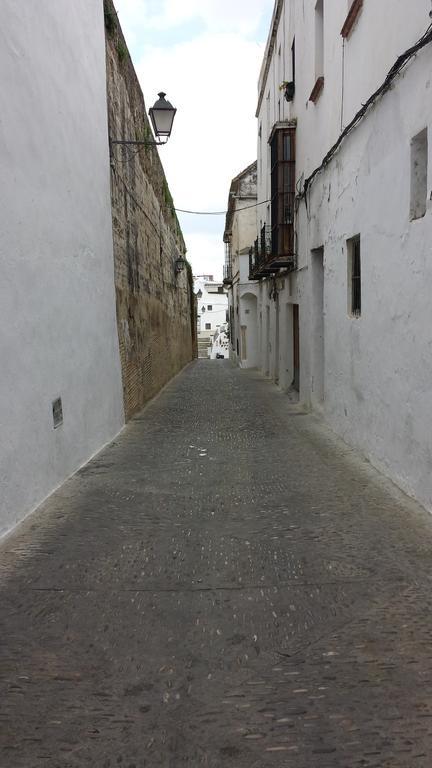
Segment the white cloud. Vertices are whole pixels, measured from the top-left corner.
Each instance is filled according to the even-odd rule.
[[[221,280],[223,275],[221,253],[221,244],[219,236],[213,235],[204,232],[202,233],[193,233],[189,235],[187,244],[188,248],[187,257],[191,264],[194,275],[207,274],[213,276],[215,280]]]
[[[175,46],[170,50],[153,48],[147,50],[137,66],[138,75],[145,88],[147,107],[161,87],[178,109],[170,142],[160,152],[176,205],[199,210],[219,210],[225,208],[230,179],[256,158],[256,123],[254,115],[257,97],[256,80],[263,50],[257,44],[244,41],[233,35],[220,34],[202,36],[191,43]]]
[[[269,10],[273,5],[273,0],[214,0],[117,0],[116,5],[122,25],[127,36],[134,34],[134,30],[153,29],[164,29],[177,26],[192,21],[200,21],[207,31],[218,32],[235,32],[244,37],[256,31],[264,15],[269,15]]]
[[[152,105],[158,91],[163,90],[178,110],[171,139],[159,152],[176,207],[202,211],[225,210],[231,179],[256,158],[256,121],[257,81],[265,46],[247,38],[249,31],[258,25],[263,11],[273,6],[273,0],[168,0],[162,4],[161,14],[151,13],[150,0],[118,0],[118,9],[128,13],[128,26],[135,15],[135,33],[142,24],[154,24],[163,17],[172,27],[187,19],[200,18],[207,29],[193,39],[165,47],[158,43],[157,31],[152,36],[155,42],[143,48],[140,57],[134,62],[144,93],[147,109]],[[215,218],[198,217],[194,220],[180,216],[185,240],[196,271],[199,257],[199,271],[221,275],[224,256],[223,233],[225,217],[218,217],[219,229],[215,235]],[[124,18],[119,14],[129,44],[129,37]]]

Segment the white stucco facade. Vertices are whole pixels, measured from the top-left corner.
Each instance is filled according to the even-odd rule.
[[[214,281],[211,276],[196,276],[194,279],[194,291],[197,296],[197,303],[198,333],[206,336],[210,336],[227,323],[228,298],[223,286],[222,282]]]
[[[305,197],[301,195],[306,178],[316,169],[362,105],[382,83],[398,57],[417,42],[429,27],[430,1],[384,0],[359,3],[324,0],[322,63],[317,48],[315,3],[288,0],[277,2],[259,84],[258,125],[258,203],[271,198],[270,150],[268,141],[275,124],[295,128],[296,213],[294,221],[296,269],[257,280],[259,365],[263,373],[272,377],[284,391],[297,386],[301,402],[321,411],[335,431],[402,487],[432,511],[432,305],[430,299],[432,280],[432,108],[431,43],[420,50],[349,134],[329,163],[315,178]],[[352,248],[358,237],[361,268],[361,310],[353,313]],[[279,85],[293,80],[292,51],[295,38],[295,96],[289,103]],[[270,204],[257,207],[257,232],[271,221]],[[358,12],[348,35],[340,35],[352,5]],[[324,81],[316,101],[309,101],[320,72]],[[293,331],[298,317],[298,334]]]
[[[257,165],[255,161],[232,180],[228,200],[228,207],[224,235],[226,249],[225,282],[228,288],[230,327],[231,356],[241,367],[248,368],[258,367],[258,285],[249,279],[249,253],[251,245],[256,237]]]
[[[101,0],[44,0],[23,3],[3,0],[0,36],[0,70],[3,76],[0,97],[0,173],[2,180],[0,208],[0,257],[2,278],[0,282],[0,358],[3,372],[0,381],[0,536],[16,524],[121,429],[124,421],[115,310],[106,94],[105,48],[103,8]],[[64,423],[54,430],[52,402],[61,396]]]

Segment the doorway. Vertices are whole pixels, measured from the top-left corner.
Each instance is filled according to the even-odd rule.
[[[293,318],[293,383],[293,387],[298,393],[300,388],[300,340],[299,336],[300,332],[299,325],[299,304],[292,304]]]
[[[324,356],[325,352],[324,345],[324,248],[320,248],[312,250],[311,258],[312,268],[312,376],[311,387],[313,400],[318,403],[323,401],[324,397]]]
[[[277,292],[275,302],[275,338],[274,361],[274,380],[276,385],[280,384],[279,383],[280,373],[280,329],[279,306],[279,295]]]
[[[242,367],[252,368],[258,365],[259,344],[258,339],[259,335],[257,318],[258,314],[257,298],[255,294],[248,292],[241,296],[240,303],[240,310],[242,326]]]
[[[265,364],[264,375],[269,377],[270,371],[270,307],[266,305],[266,318],[265,339],[265,343],[264,356]]]

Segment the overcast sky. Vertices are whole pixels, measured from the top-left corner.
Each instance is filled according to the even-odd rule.
[[[165,91],[168,98],[178,109],[170,142],[159,150],[176,208],[201,211],[225,211],[231,179],[256,159],[256,124],[257,82],[275,0],[116,0],[118,15],[144,94],[147,110],[155,101],[158,91]],[[221,279],[224,259],[223,233],[225,216],[198,216],[179,214],[190,260],[195,274],[209,273]]]

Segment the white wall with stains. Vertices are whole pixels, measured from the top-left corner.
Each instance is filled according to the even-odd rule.
[[[120,431],[124,422],[115,308],[107,119],[103,4],[98,0],[41,0],[17,4],[16,0],[3,0],[0,34],[0,70],[3,74],[0,95],[0,173],[3,187],[0,196],[0,356],[2,371],[0,379],[0,535],[11,528]],[[53,426],[52,401],[62,397],[64,422],[55,430]]]
[[[261,370],[286,390],[292,380],[292,304],[299,304],[300,328],[300,400],[308,406],[319,409],[335,431],[408,492],[432,511],[432,199],[432,47],[430,43],[405,69],[345,141],[324,172],[316,178],[306,202],[299,199],[296,221],[298,270],[275,281],[265,280],[260,283],[259,336]],[[431,0],[416,0],[408,4],[402,0],[365,1],[349,37],[344,40],[340,33],[351,3],[340,0],[324,0],[324,87],[316,105],[308,100],[315,81],[314,56],[314,3],[289,0],[274,5],[280,16],[271,47],[266,48],[271,60],[267,75],[264,64],[261,74],[258,119],[258,202],[268,200],[270,188],[268,135],[276,121],[296,120],[296,187],[299,192],[306,177],[317,167],[355,113],[382,82],[399,55],[412,46],[423,35],[430,23]],[[361,317],[351,316],[347,241],[360,234],[361,252]],[[294,37],[296,52],[296,88],[294,101],[287,104],[279,87],[281,80],[292,80],[291,48]],[[423,130],[427,130],[427,175],[419,194],[423,201],[413,198],[412,179],[414,171],[424,182],[425,148]],[[258,223],[270,222],[270,212],[264,203]],[[412,220],[413,208],[425,214]],[[421,141],[412,147],[412,140],[420,135]]]

